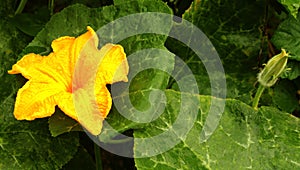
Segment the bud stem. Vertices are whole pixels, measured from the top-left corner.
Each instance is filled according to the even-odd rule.
[[[252,106],[255,110],[258,110],[258,104],[261,96],[265,88],[263,85],[259,84],[259,86],[256,93],[253,101]]]

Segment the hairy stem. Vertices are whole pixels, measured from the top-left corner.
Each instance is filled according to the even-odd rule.
[[[256,111],[258,108],[258,104],[261,96],[265,88],[263,85],[259,84],[259,86],[255,95],[252,105],[252,106]]]

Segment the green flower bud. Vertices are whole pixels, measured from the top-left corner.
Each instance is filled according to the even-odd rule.
[[[264,68],[258,75],[258,82],[262,85],[266,87],[270,87],[273,86],[276,82],[281,73],[283,72],[286,66],[288,58],[288,55],[284,49],[282,49],[281,53],[271,58],[267,63]]]

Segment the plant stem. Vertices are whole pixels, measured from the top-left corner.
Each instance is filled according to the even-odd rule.
[[[259,84],[259,86],[254,98],[252,106],[255,110],[258,110],[258,104],[261,96],[265,88],[263,85]]]
[[[96,170],[102,170],[102,165],[101,154],[101,150],[99,146],[95,143],[94,144],[94,151],[96,163]]]
[[[53,15],[54,7],[54,0],[49,0],[48,3],[48,8],[50,12],[50,15]]]
[[[27,2],[27,0],[21,0],[16,11],[15,10],[15,15],[22,13],[23,10]]]

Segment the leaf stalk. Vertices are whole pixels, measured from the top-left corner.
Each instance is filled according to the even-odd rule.
[[[15,15],[22,13],[23,9],[24,9],[26,4],[28,0],[21,0],[16,11],[15,10]]]

